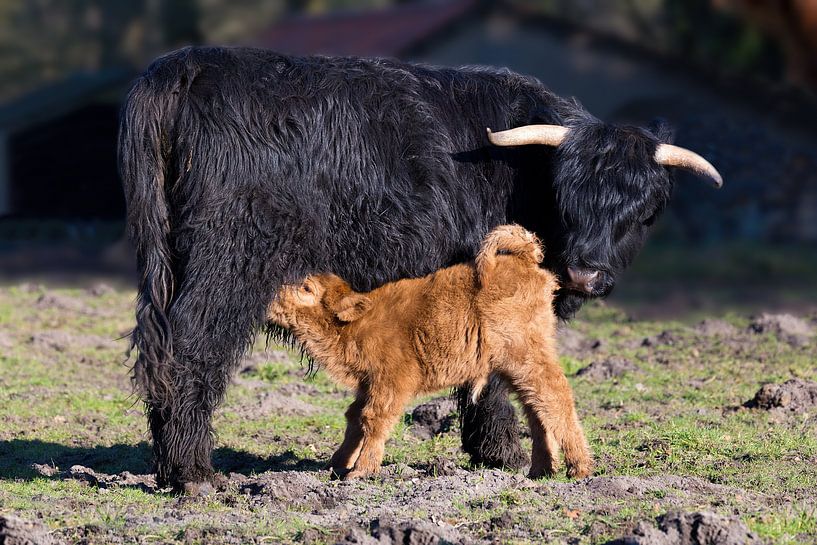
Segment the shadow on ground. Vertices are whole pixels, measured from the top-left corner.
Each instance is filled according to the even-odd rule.
[[[32,464],[45,464],[63,469],[76,465],[86,466],[103,473],[115,474],[125,472],[143,474],[151,472],[151,448],[145,441],[134,445],[118,444],[106,447],[79,447],[37,440],[15,439],[0,441],[0,479],[28,479],[41,478],[42,474],[34,468]],[[216,471],[227,473],[233,472],[245,474],[288,471],[315,471],[323,468],[324,462],[316,460],[300,458],[290,451],[268,457],[264,457],[228,448],[215,449],[213,460]]]

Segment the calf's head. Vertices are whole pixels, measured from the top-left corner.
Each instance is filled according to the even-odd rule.
[[[559,274],[563,288],[557,296],[556,309],[560,316],[569,317],[587,298],[605,296],[612,290],[617,274],[630,264],[642,247],[647,231],[666,206],[673,189],[672,167],[685,169],[709,180],[716,188],[722,185],[721,176],[709,162],[693,152],[670,144],[671,134],[663,125],[650,129],[606,124],[593,119],[576,121],[569,127],[550,125],[529,125],[496,133],[489,132],[489,141],[498,146],[542,145],[556,147],[551,164],[557,223],[542,234],[546,240],[549,254],[544,265]]]
[[[319,331],[356,320],[362,316],[371,308],[372,302],[367,296],[352,291],[348,283],[334,274],[309,275],[301,284],[283,286],[268,307],[267,320],[279,326],[292,330],[295,334]]]

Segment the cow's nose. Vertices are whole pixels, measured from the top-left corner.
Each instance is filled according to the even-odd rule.
[[[596,270],[582,269],[569,266],[567,270],[570,281],[566,285],[567,288],[584,293],[589,295],[593,293],[600,278],[600,271]]]

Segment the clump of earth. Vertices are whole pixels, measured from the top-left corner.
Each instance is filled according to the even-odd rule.
[[[588,358],[605,347],[602,340],[588,337],[582,333],[560,323],[557,333],[557,340],[560,354],[580,359]]]
[[[392,523],[375,519],[367,529],[361,528],[353,528],[336,545],[456,545],[467,545],[475,542],[466,538],[455,527],[443,522],[436,524],[432,522],[423,521]]]
[[[704,319],[694,328],[697,333],[707,337],[725,337],[729,338],[737,336],[739,332],[738,328],[724,320],[718,319]]]
[[[754,318],[749,326],[750,331],[758,334],[771,333],[781,340],[789,343],[795,346],[806,346],[811,342],[815,334],[815,329],[805,320],[789,314],[774,314],[764,313]]]
[[[617,357],[610,357],[603,360],[596,361],[581,369],[577,372],[577,376],[581,376],[594,381],[601,381],[624,375],[626,373],[637,371],[638,367],[631,361],[625,358]]]
[[[712,512],[704,511],[702,512],[671,512],[658,517],[655,525],[648,522],[640,522],[631,535],[608,543],[608,545],[750,545],[760,543],[758,537],[750,531],[746,525],[737,517],[727,517]]]
[[[450,430],[454,421],[454,412],[456,409],[456,404],[454,400],[448,397],[439,397],[419,405],[411,412],[411,432],[420,439],[429,439],[439,434],[444,433]]]
[[[817,405],[817,382],[795,378],[780,384],[764,384],[753,399],[746,403],[746,407],[770,410],[777,409],[796,413],[800,413],[815,409]]]
[[[4,515],[0,517],[0,544],[5,545],[56,545],[61,542],[56,539],[45,525],[38,521],[27,520],[13,515]]]

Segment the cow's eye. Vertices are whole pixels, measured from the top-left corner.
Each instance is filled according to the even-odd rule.
[[[307,284],[305,284],[302,286],[302,290],[306,293],[313,293],[312,287]]]
[[[651,226],[655,221],[657,216],[657,212],[653,212],[653,213],[641,221],[642,225],[647,226]]]

